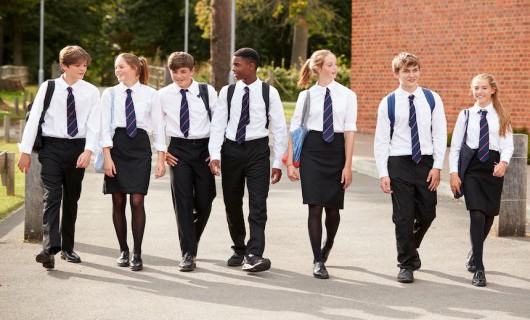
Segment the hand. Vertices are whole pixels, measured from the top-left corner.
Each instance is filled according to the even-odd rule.
[[[220,176],[221,174],[221,169],[220,160],[211,160],[209,164],[212,174],[216,176]]]
[[[458,194],[462,194],[461,189],[461,187],[460,189],[462,183],[460,177],[459,179],[458,173],[454,172],[450,174],[450,184],[451,190],[454,195]]]
[[[26,153],[21,153],[20,158],[17,165],[18,167],[21,172],[26,173],[29,171],[31,163],[31,155]]]
[[[505,175],[505,171],[507,166],[507,162],[503,161],[501,161],[494,166],[494,169],[493,176],[498,177],[502,177]]]
[[[352,181],[352,175],[351,166],[349,167],[344,167],[342,171],[341,182],[343,185],[343,189],[346,190],[350,185]]]
[[[275,184],[281,180],[282,173],[281,169],[276,168],[272,168],[271,179],[271,183],[274,184]]]
[[[161,156],[163,157],[159,157],[155,169],[155,179],[157,179],[164,176],[166,170],[165,168],[165,164],[164,159],[166,159],[166,156]]]
[[[90,163],[92,154],[92,151],[88,150],[85,150],[78,158],[76,164],[76,168],[84,169],[88,167]]]
[[[165,155],[165,159],[167,164],[172,167],[178,164],[178,159],[174,156],[168,152]]]
[[[391,181],[389,177],[388,176],[386,177],[381,178],[381,188],[383,192],[389,194],[394,192],[391,189],[391,187],[390,183]]]
[[[292,165],[287,165],[287,174],[289,179],[294,182],[299,180],[300,179],[299,174],[295,167],[291,164]]]
[[[431,169],[428,175],[426,182],[430,182],[428,189],[433,192],[436,191],[437,188],[440,182],[440,169],[434,168],[432,169]]]
[[[115,165],[110,155],[105,155],[104,158],[104,174],[112,178],[114,178],[115,174],[117,173]]]

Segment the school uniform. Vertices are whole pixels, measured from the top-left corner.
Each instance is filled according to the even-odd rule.
[[[268,117],[273,135],[273,148],[274,152],[272,167],[280,169],[282,165],[282,157],[286,149],[287,141],[287,133],[282,104],[278,92],[275,88],[270,87],[270,107],[268,116],[262,94],[262,81],[258,79],[251,84],[246,84],[242,81],[237,81],[231,103],[230,116],[228,121],[227,94],[228,86],[223,87],[220,92],[211,126],[209,146],[209,152],[212,160],[221,160],[223,195],[230,234],[234,244],[233,249],[237,253],[262,257],[265,246],[265,226],[267,218],[266,200],[268,196],[270,176],[270,169],[269,130],[266,126]],[[245,182],[246,180],[249,199],[249,216],[250,238],[245,246],[245,239],[246,232],[243,211],[243,201]],[[244,100],[248,95],[248,109],[243,109]],[[242,113],[248,117],[241,117]]]
[[[390,177],[392,193],[393,213],[392,217],[395,227],[399,267],[402,269],[413,270],[420,269],[421,261],[417,251],[425,234],[436,216],[437,193],[428,190],[429,184],[426,180],[431,169],[436,168],[442,170],[447,138],[446,129],[446,120],[442,100],[436,92],[432,92],[436,106],[432,111],[424,92],[420,86],[414,92],[410,93],[399,88],[394,91],[395,97],[395,120],[392,138],[388,108],[387,97],[383,98],[379,106],[376,130],[374,142],[374,154],[380,178]]]
[[[173,83],[159,90],[162,113],[166,123],[166,133],[170,138],[169,153],[178,159],[178,163],[170,168],[171,188],[173,202],[178,228],[182,256],[188,253],[196,257],[198,243],[209,218],[212,207],[212,202],[216,195],[214,177],[209,168],[209,160],[208,145],[210,133],[210,116],[204,101],[200,96],[199,85],[194,79],[188,89],[184,89]],[[208,98],[210,114],[214,114],[217,94],[214,88],[208,85]]]
[[[345,162],[345,148],[344,131],[356,131],[357,105],[356,93],[333,80],[326,88],[316,84],[299,94],[294,114],[291,120],[290,132],[294,131],[300,127],[302,119],[302,113],[307,94],[310,94],[310,110],[307,122],[308,133],[303,144],[300,161],[300,176],[302,188],[303,203],[331,208],[343,209],[345,191],[341,182],[342,172]]]
[[[43,234],[43,250],[49,254],[55,254],[62,250],[68,252],[73,251],[74,246],[75,224],[77,216],[77,203],[80,198],[84,169],[76,168],[77,159],[84,150],[97,151],[100,115],[97,106],[99,99],[99,91],[95,86],[83,80],[79,80],[70,86],[63,80],[64,75],[55,80],[55,89],[48,109],[45,114],[42,126],[42,147],[39,153],[39,160],[42,165],[41,175],[44,191]],[[31,154],[44,104],[45,95],[48,85],[47,80],[39,87],[19,148],[20,152]],[[62,199],[62,216],[60,218],[61,204]]]
[[[495,164],[504,161],[509,163],[514,150],[513,139],[513,134],[510,132],[506,132],[506,136],[502,137],[499,134],[499,118],[497,113],[492,104],[482,108],[476,104],[468,109],[469,115],[466,143],[475,153],[464,175],[463,188],[467,210],[479,210],[490,216],[495,216],[499,214],[501,197],[504,177],[495,177],[492,175]],[[458,163],[461,145],[464,135],[466,117],[463,110],[458,117],[452,137],[451,150],[449,157],[450,173],[458,172]],[[486,110],[486,115],[487,125],[489,129],[487,136],[480,135],[481,127],[481,110]],[[480,140],[484,140],[485,148],[490,150],[487,154],[483,155],[478,153]]]
[[[134,193],[147,194],[150,179],[151,167],[151,146],[148,134],[152,134],[154,140],[153,145],[156,151],[166,152],[164,129],[164,124],[161,111],[159,95],[156,90],[137,81],[130,89],[122,83],[114,86],[114,110],[113,117],[111,117],[112,104],[110,88],[105,90],[100,101],[101,117],[101,147],[111,147],[110,153],[116,169],[115,177],[104,176],[103,194],[122,193],[129,194]],[[115,132],[112,138],[108,129],[111,125]]]

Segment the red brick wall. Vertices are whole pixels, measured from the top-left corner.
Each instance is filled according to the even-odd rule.
[[[363,132],[374,132],[378,105],[382,98],[397,87],[397,81],[392,75],[391,61],[396,54],[402,51],[414,53],[421,59],[421,85],[439,93],[445,105],[449,133],[453,128],[459,111],[475,103],[470,94],[470,80],[477,74],[485,72],[494,74],[500,87],[499,96],[504,105],[511,113],[514,127],[530,127],[530,0],[457,0],[435,1],[403,0],[399,1],[379,0],[352,0],[352,40],[351,89],[357,93],[359,106],[358,113],[358,129]]]

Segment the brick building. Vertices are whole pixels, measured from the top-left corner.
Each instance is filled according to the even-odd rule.
[[[358,94],[358,127],[361,132],[374,132],[376,123],[377,108],[383,96],[397,87],[397,80],[392,76],[391,59],[401,51],[411,52],[420,57],[422,65],[421,85],[439,93],[444,102],[448,123],[448,132],[452,132],[459,111],[475,103],[470,94],[470,81],[476,74],[485,72],[493,74],[499,83],[501,100],[511,113],[514,128],[530,127],[530,0],[458,0],[436,1],[404,0],[399,1],[387,0],[352,0],[352,39],[351,88]]]

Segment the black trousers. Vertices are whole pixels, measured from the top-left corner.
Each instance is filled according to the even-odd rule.
[[[240,145],[233,141],[226,140],[221,151],[223,196],[225,205],[229,230],[233,243],[232,247],[237,253],[251,254],[262,257],[265,246],[265,227],[267,219],[267,211],[266,202],[269,190],[270,162],[270,150],[268,144],[268,137],[259,139],[247,141]],[[246,234],[243,211],[243,201],[245,182],[246,180],[249,200],[249,213],[248,218],[250,235],[247,245],[245,245]]]
[[[67,251],[73,250],[74,246],[75,224],[77,216],[78,202],[81,192],[83,178],[85,170],[76,168],[76,163],[79,156],[84,150],[85,144],[85,139],[63,139],[47,137],[43,137],[43,146],[39,153],[39,160],[42,165],[41,177],[44,189],[43,228],[43,249],[48,251],[49,253],[54,254],[62,250]],[[61,204],[62,199],[62,216],[60,218]]]
[[[213,199],[216,197],[215,181],[206,160],[209,156],[208,149],[208,143],[209,139],[201,139],[191,140],[172,137],[168,152],[178,159],[178,164],[170,168],[170,175],[173,204],[176,216],[181,250],[182,255],[189,253],[195,256],[197,255],[198,243],[205,228],[211,212]]]
[[[388,160],[388,164],[389,176],[391,180],[393,211],[392,219],[395,225],[395,230],[399,267],[414,270],[421,268],[421,261],[417,249],[420,245],[425,234],[436,216],[437,193],[428,190],[429,183],[426,180],[433,165],[433,160],[432,156],[424,155],[419,164],[414,163],[411,156],[391,156]]]

